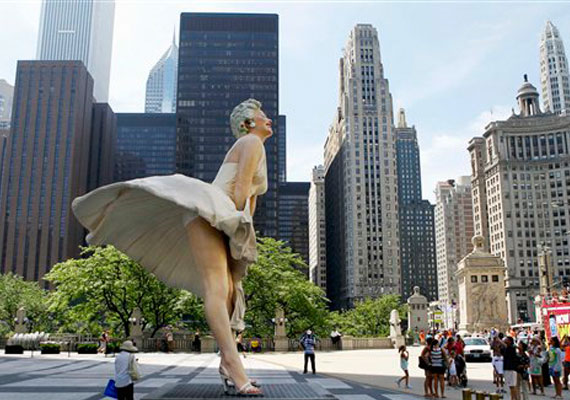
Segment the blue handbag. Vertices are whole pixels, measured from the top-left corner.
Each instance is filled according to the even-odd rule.
[[[112,379],[111,378],[108,382],[103,394],[108,397],[116,399],[118,398],[118,395],[117,390],[115,385],[115,381]]]

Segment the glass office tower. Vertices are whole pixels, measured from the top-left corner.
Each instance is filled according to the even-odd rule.
[[[274,136],[266,141],[269,191],[259,199],[255,219],[256,228],[262,236],[277,236],[278,174],[278,114],[278,15],[272,14],[182,13],[180,24],[179,67],[177,105],[177,168],[178,172],[209,182],[213,181],[227,151],[235,141],[230,129],[229,116],[234,106],[249,98],[254,98],[262,102],[264,111],[274,122]]]

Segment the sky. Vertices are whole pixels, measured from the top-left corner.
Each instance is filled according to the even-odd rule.
[[[422,190],[425,198],[433,201],[436,182],[471,174],[466,146],[471,137],[482,135],[488,122],[507,118],[516,106],[516,93],[523,81],[524,73],[539,90],[539,40],[547,20],[551,20],[559,29],[566,45],[570,47],[570,3],[561,1],[520,2],[478,1],[312,1],[291,0],[277,1],[116,0],[115,25],[110,90],[110,104],[115,112],[144,112],[145,85],[148,73],[171,43],[173,32],[178,32],[180,12],[240,12],[275,13],[279,15],[280,77],[280,113],[287,116],[287,171],[289,181],[309,181],[313,166],[322,163],[323,145],[338,103],[338,62],[350,31],[357,23],[370,23],[378,29],[382,62],[393,99],[395,116],[399,107],[405,108],[408,124],[416,127],[421,152]],[[35,58],[41,4],[40,0],[0,0],[0,77],[13,85],[17,60]]]

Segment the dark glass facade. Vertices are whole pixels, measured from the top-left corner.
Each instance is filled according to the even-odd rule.
[[[287,182],[286,165],[286,116],[282,115],[279,115],[278,122],[278,134],[277,138],[278,144],[278,155],[279,159],[278,163],[279,177],[279,182],[282,183]]]
[[[279,221],[279,230],[278,239],[287,242],[294,252],[299,253],[308,265],[309,259],[308,217],[308,200],[310,185],[308,182],[286,182],[279,185],[279,202],[280,206],[278,215]],[[305,272],[308,278],[308,269]]]
[[[166,175],[174,173],[176,169],[176,114],[140,113],[118,113],[117,118],[117,136],[115,157],[114,180],[121,181],[157,175]]]
[[[346,148],[344,143],[326,171],[325,180],[326,237],[326,276],[327,298],[331,300],[330,307],[334,310],[347,309],[352,307],[352,299],[349,295],[348,281],[347,276],[348,271],[345,265],[347,247],[345,244],[345,240],[347,233],[346,218],[345,216],[347,208],[345,202],[345,197],[343,192],[345,168],[345,159],[344,155]]]
[[[400,233],[401,279],[401,293],[404,300],[413,294],[413,286],[420,286],[420,292],[430,300],[437,300],[437,274],[435,246],[434,206],[426,200],[421,200],[421,180],[420,157],[415,127],[395,128],[396,139]]]
[[[255,215],[255,226],[261,235],[277,237],[278,183],[278,132],[278,16],[273,14],[230,14],[208,13],[182,13],[180,24],[180,35],[177,107],[177,138],[176,161],[178,172],[209,182],[213,181],[227,151],[235,141],[230,129],[229,116],[235,106],[248,98],[255,98],[263,103],[263,109],[274,122],[274,136],[265,142],[268,171],[268,192],[258,199],[258,205]]]
[[[114,155],[116,144],[116,136],[117,122],[116,115],[107,103],[95,103],[93,106],[93,111],[91,129],[90,157],[89,161],[88,184],[88,191],[113,182]]]
[[[0,225],[0,272],[5,273],[11,271],[31,280],[39,280],[56,263],[79,254],[79,246],[83,241],[84,231],[71,213],[71,203],[74,198],[86,192],[89,163],[89,154],[93,93],[93,81],[81,61],[18,61],[11,133],[7,143],[6,157],[4,158],[0,210],[2,221]]]

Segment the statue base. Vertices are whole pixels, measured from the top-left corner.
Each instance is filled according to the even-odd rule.
[[[174,400],[189,399],[196,400],[229,399],[236,398],[236,396],[226,395],[221,384],[193,384],[169,384],[143,397],[142,400]],[[262,384],[262,389],[264,394],[263,399],[282,400],[331,400],[336,398],[333,395],[318,385],[307,383],[296,383],[294,384]]]

